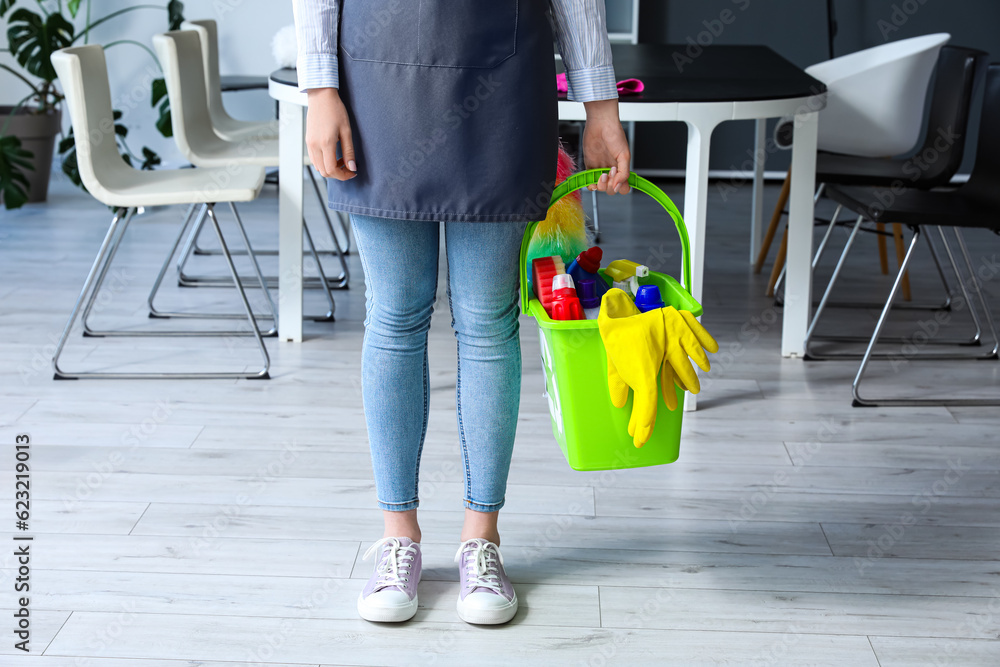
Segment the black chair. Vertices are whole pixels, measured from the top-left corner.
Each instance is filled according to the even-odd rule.
[[[982,119],[978,140],[976,161],[970,180],[959,188],[947,191],[928,191],[912,188],[901,190],[891,187],[872,188],[853,186],[834,186],[826,188],[828,197],[859,216],[850,236],[852,240],[865,220],[877,223],[899,223],[911,228],[913,235],[864,355],[852,387],[855,406],[984,405],[1000,405],[1000,397],[989,399],[969,399],[863,398],[859,392],[860,384],[871,359],[918,241],[926,227],[936,227],[954,268],[971,314],[981,307],[981,315],[994,341],[992,351],[978,358],[997,359],[1000,343],[987,300],[969,255],[961,230],[965,228],[986,229],[1000,235],[1000,123],[1000,64],[991,64],[987,71]],[[948,243],[943,227],[952,227],[967,271],[972,294],[966,288],[965,280]],[[913,353],[908,358],[942,358],[942,355]],[[927,338],[933,337],[929,332],[924,332]]]
[[[920,189],[930,189],[947,185],[958,170],[963,160],[969,113],[979,64],[986,56],[985,52],[964,47],[947,45],[941,49],[935,72],[935,79],[929,105],[927,129],[920,145],[909,158],[868,158],[821,151],[817,153],[817,200],[826,186],[836,185],[891,186],[895,184]],[[813,258],[814,270],[823,255],[840,213],[839,207],[830,222]],[[785,273],[781,265],[772,275],[770,292],[778,288]],[[930,249],[947,292],[948,285],[934,247],[931,243]],[[829,306],[858,307],[872,307],[873,304],[853,302],[825,304]],[[880,253],[885,256],[884,238],[888,233],[872,230],[880,235]],[[822,336],[828,340],[858,340],[850,336]],[[758,272],[767,252],[765,244],[757,263]],[[768,231],[768,237],[773,237],[778,215]],[[944,304],[928,306],[933,309],[946,308],[950,302],[947,298]],[[781,251],[776,264],[784,265]],[[779,216],[784,203],[779,200]],[[889,269],[883,263],[883,273]],[[918,310],[929,307],[917,305]]]

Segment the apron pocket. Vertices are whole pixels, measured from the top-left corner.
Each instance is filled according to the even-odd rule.
[[[461,68],[492,68],[515,54],[518,14],[518,0],[419,0],[416,16],[412,10],[411,0],[343,0],[340,42],[344,52],[353,60],[409,65]]]

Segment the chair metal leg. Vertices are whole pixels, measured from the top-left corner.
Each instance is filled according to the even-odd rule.
[[[809,358],[808,346],[817,324],[825,308],[836,282],[843,267],[850,249],[853,244],[859,230],[864,221],[864,217],[859,215],[849,237],[842,254],[840,257],[807,331],[805,342],[806,354],[806,358]]]
[[[70,334],[99,273],[103,273],[103,269],[108,251],[118,233],[119,226],[123,218],[127,215],[131,215],[131,209],[117,209],[97,255],[90,270],[55,350],[52,361],[54,379],[70,379],[74,377],[60,368],[58,362]]]
[[[198,276],[185,274],[184,269],[199,236],[204,223],[202,218],[199,223],[193,229],[178,262],[178,285],[182,287],[228,287],[229,281],[225,276]],[[332,289],[347,289],[349,281],[349,272],[347,264],[333,230],[331,221],[327,218],[327,225],[337,249],[331,251],[317,250],[318,255],[338,256],[341,262],[342,270],[341,274],[334,278],[326,278],[326,284]],[[319,277],[305,277],[303,281],[303,288],[317,288],[322,287]],[[277,288],[279,281],[278,276],[265,276],[268,287]],[[240,276],[244,285],[253,285],[256,280],[254,276]],[[255,255],[277,255],[277,250],[255,251]],[[221,254],[215,250],[204,250],[203,255]],[[243,251],[234,251],[234,254],[247,254]],[[303,219],[303,226],[307,224]]]
[[[335,321],[334,316],[336,305],[323,268],[318,255],[310,232],[303,219],[303,231],[312,256],[317,265],[317,270],[319,274],[324,291],[328,301],[329,309],[325,315],[311,318],[315,321]]]
[[[815,340],[838,342],[866,342],[871,339],[860,336],[817,334],[814,329],[822,309],[819,309],[814,317],[807,336],[806,346],[807,350],[806,359],[812,361],[846,360],[863,358],[864,354],[853,352],[819,353],[809,350],[809,343]],[[938,338],[926,341],[927,345],[936,347],[947,346],[967,347],[979,345],[981,336],[981,322],[974,308],[969,309],[976,331],[972,338],[962,339]],[[918,356],[922,359],[945,360],[961,360],[990,358],[989,354],[974,355],[942,352],[943,353],[922,353]],[[942,237],[949,260],[955,270],[959,285],[967,303],[972,304],[967,289],[942,231]],[[911,342],[911,337],[879,337],[883,343],[897,343],[906,344]],[[872,358],[892,358],[897,355],[889,353],[872,353]],[[825,300],[839,271],[840,263],[824,296]],[[947,290],[951,289],[942,271],[940,275]],[[849,245],[840,259],[843,260],[849,250]],[[901,305],[891,306],[902,311]],[[947,304],[951,304],[950,295]]]
[[[347,286],[350,278],[349,270],[344,253],[333,229],[329,214],[329,208],[325,205],[325,201],[317,181],[314,176],[311,168],[306,168],[315,193],[320,202],[326,224],[336,249],[336,253],[339,259],[341,267],[341,274],[335,279],[337,288],[343,288]],[[303,225],[305,228],[305,221],[303,218]],[[347,234],[346,227],[343,233]],[[349,243],[349,234],[347,237]]]
[[[780,269],[772,287],[768,289],[767,296],[773,296],[782,286],[787,267],[785,253],[787,250],[787,227],[786,229],[779,254],[780,261],[776,258],[776,265],[780,264]],[[841,210],[843,206],[839,205],[825,235],[813,258],[812,268],[814,271],[819,257],[822,253],[824,248]],[[825,189],[825,183],[820,183],[814,196],[814,205],[819,201]]]
[[[83,316],[84,331],[86,336],[109,337],[222,337],[251,335],[251,332],[240,330],[172,330],[168,331],[146,330],[95,330],[90,327],[88,319],[94,301],[101,287],[105,274],[113,259],[117,244],[113,248],[107,263],[98,279]],[[194,319],[244,319],[244,315],[236,313],[212,313],[160,311],[155,308],[154,301],[170,263],[189,224],[194,208],[190,207],[181,229],[154,282],[147,300],[147,304],[150,310],[149,317],[155,319],[177,318]],[[267,289],[264,290],[270,313],[255,314],[259,319],[272,319],[272,326],[262,335],[277,336],[276,309]],[[199,218],[214,214],[214,209],[210,212],[211,206],[203,205]],[[247,238],[238,215],[236,217],[237,226],[246,243]],[[258,277],[262,279],[255,258],[254,263]],[[124,234],[124,225],[118,241]]]
[[[861,397],[859,391],[864,374],[871,360],[881,332],[886,322],[894,300],[900,288],[920,235],[920,228],[915,228],[909,247],[900,263],[900,267],[866,350],[864,354],[858,371],[852,384],[852,393],[855,407],[884,405],[884,402],[874,402]],[[904,402],[899,405],[909,404]]]
[[[321,189],[313,172],[312,167],[308,166],[305,169],[313,186],[318,202],[326,220],[327,227],[334,242],[336,249],[335,253],[341,257],[342,267],[346,273],[346,265],[343,261],[343,255],[348,254],[350,247],[350,234],[344,219],[343,213],[338,211],[338,222],[345,239],[345,244],[341,245],[333,229],[330,218],[328,202]]]
[[[991,353],[981,358],[997,358],[1000,351],[1000,339],[988,300],[985,295],[978,277],[975,272],[961,229],[957,227],[953,230],[957,240],[970,276],[970,280],[978,301],[983,310],[982,316],[988,327],[994,344]],[[970,310],[975,311],[970,305]]]
[[[83,327],[83,336],[88,337],[100,337],[105,333],[90,329],[88,320],[103,285],[105,279],[129,224],[136,211],[136,208],[128,208],[119,228],[109,247],[106,260],[100,270],[82,312],[81,319]]]
[[[345,255],[350,254],[351,240],[344,212],[337,211],[338,224],[345,239],[341,252]],[[219,250],[202,248],[198,243],[196,238],[192,251],[196,255],[205,255],[220,254]],[[278,249],[257,249],[255,253],[259,256],[274,256],[278,254]],[[328,208],[326,198],[317,190],[317,196],[321,209],[325,212]],[[334,256],[339,252],[335,250],[319,250],[318,254]],[[311,178],[315,180],[311,167],[305,166],[305,171]],[[233,255],[246,254],[243,250],[232,250]],[[332,225],[328,225],[332,236],[336,240],[336,236],[333,231]]]
[[[853,405],[857,407],[890,407],[895,406],[912,407],[933,405],[938,406],[1000,406],[1000,397],[994,399],[912,398],[879,398],[863,397],[860,392],[860,387],[870,361],[875,356],[873,352],[899,289],[920,234],[920,228],[915,228],[912,240],[901,264],[888,299],[883,309],[852,385]],[[982,307],[994,340],[994,346],[990,354],[983,358],[996,359],[1000,343],[988,306],[974,271],[960,231],[956,229],[955,232],[973,284],[973,288]],[[964,280],[955,263],[957,277],[964,287]],[[971,311],[975,308],[971,301],[967,303]],[[920,358],[929,358],[924,355],[914,355]],[[946,247],[946,251],[950,254],[950,248]]]
[[[600,242],[600,233],[599,208],[598,191],[591,191],[593,220],[594,226],[594,243]]]
[[[202,379],[206,378],[221,379],[268,379],[269,359],[263,339],[242,287],[237,283],[252,331],[256,337],[264,359],[264,367],[256,373],[238,372],[159,373],[147,372],[118,373],[114,372],[69,372],[59,368],[59,360],[72,329],[85,309],[89,312],[100,289],[100,282],[106,274],[129,221],[136,209],[118,209],[87,278],[61,337],[52,360],[54,379]],[[223,248],[227,250],[211,206],[205,211],[212,219]],[[235,268],[230,257],[226,251],[225,256],[235,278]],[[140,332],[127,332],[127,335],[148,335]],[[187,219],[189,220],[194,209],[189,209]],[[167,336],[173,332],[164,332]]]
[[[165,258],[160,270],[147,298],[147,305],[149,309],[149,317],[155,319],[183,318],[200,319],[242,319],[244,315],[236,313],[202,313],[161,311],[157,309],[154,302],[170,264],[185,233],[189,228],[194,208],[193,204],[170,251]],[[273,318],[273,314],[260,313],[255,316],[261,319]],[[264,333],[265,337],[276,335],[276,329],[272,326],[270,330]],[[207,215],[207,207],[202,207],[202,216]],[[241,332],[232,332],[232,335],[240,335]],[[200,332],[194,332],[200,336]],[[244,332],[247,336],[250,332]]]
[[[975,333],[972,338],[963,343],[966,345],[981,345],[982,324],[976,309],[972,307],[972,302],[964,279],[947,240],[943,227],[938,226],[938,231],[942,241],[943,246],[951,264],[958,282],[959,287],[966,304],[970,306],[969,311],[975,327]]]

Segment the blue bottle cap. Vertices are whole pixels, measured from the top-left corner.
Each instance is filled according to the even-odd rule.
[[[655,285],[645,285],[638,288],[635,299],[635,305],[642,313],[659,308],[663,308],[665,305],[660,294],[659,288]]]
[[[597,292],[596,279],[581,279],[577,285],[577,294],[583,308],[593,308],[600,307],[601,299]]]

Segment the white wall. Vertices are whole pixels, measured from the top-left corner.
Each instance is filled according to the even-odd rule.
[[[271,39],[277,30],[292,23],[291,1],[287,0],[184,0],[185,17],[189,19],[213,18],[218,22],[220,35],[220,64],[222,74],[266,75],[277,68],[271,52]],[[149,80],[160,76],[158,66],[151,56],[137,46],[125,44],[110,48],[107,53],[113,99],[124,114],[123,120],[130,130],[128,141],[133,151],[139,153],[143,145],[147,145],[173,164],[179,164],[181,159],[171,140],[165,139],[155,129],[156,114],[149,102]],[[123,39],[133,39],[152,49],[151,37],[167,28],[166,11],[149,9],[136,11],[111,20],[92,33],[91,42],[106,43]],[[265,91],[226,93],[224,97],[229,112],[236,117],[251,119],[274,117],[274,105]],[[0,71],[0,104],[12,104],[28,93],[24,84],[5,71]],[[161,4],[165,9],[167,0],[93,0],[94,17],[126,7],[141,4]],[[0,20],[0,44],[7,48],[6,24]],[[11,64],[10,54],[0,52],[0,62]],[[35,2],[22,0],[20,5],[33,9]]]

